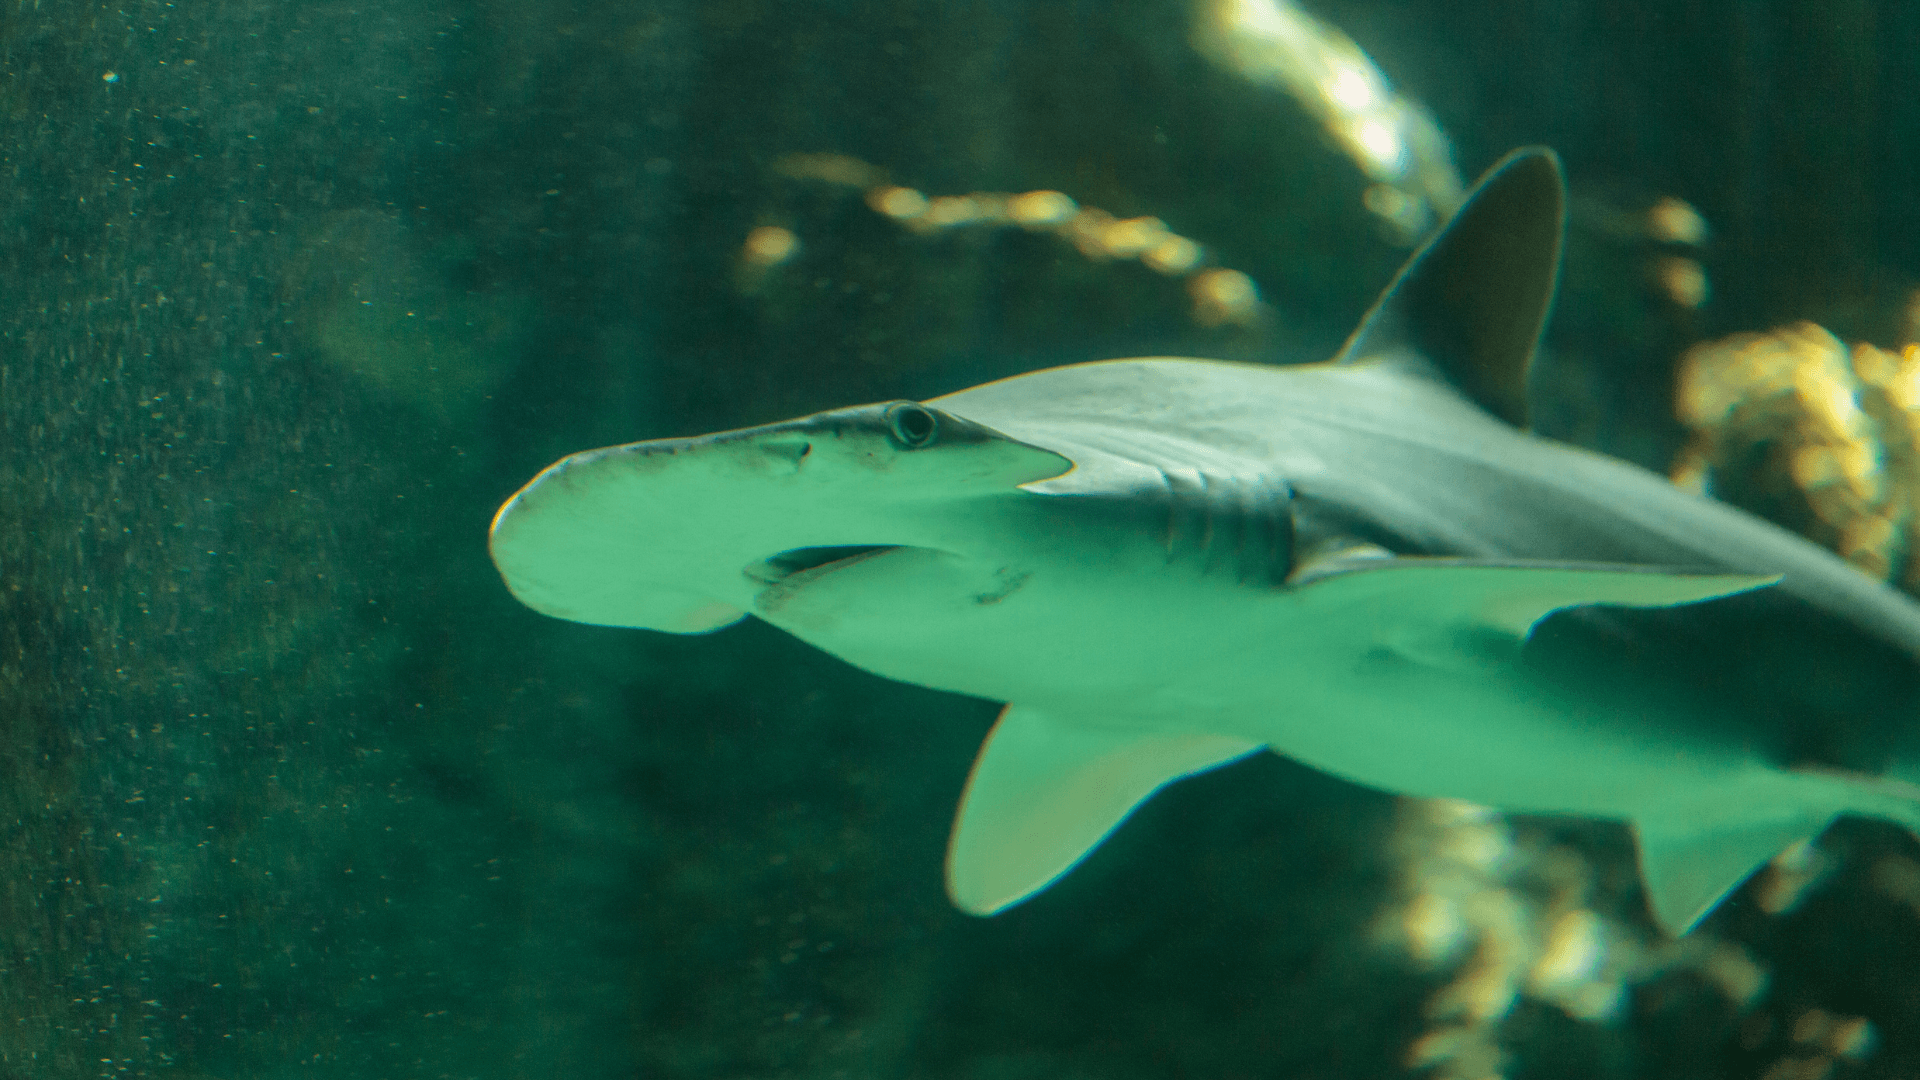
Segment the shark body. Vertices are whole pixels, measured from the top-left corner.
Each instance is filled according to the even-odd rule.
[[[1563,181],[1550,152],[1519,151],[1488,174],[1449,225],[1410,261],[1335,361],[1287,368],[1172,358],[1107,361],[1034,372],[931,400],[848,408],[766,427],[587,451],[554,464],[500,509],[491,552],[512,592],[538,611],[586,622],[698,634],[753,614],[853,664],[890,678],[1009,703],[974,765],[948,848],[948,892],[963,910],[989,915],[1033,894],[1068,870],[1159,786],[1265,748],[1385,791],[1627,821],[1635,830],[1653,915],[1683,933],[1763,861],[1849,812],[1920,826],[1920,606],[1802,539],[1631,465],[1527,434],[1524,383],[1557,275]]]

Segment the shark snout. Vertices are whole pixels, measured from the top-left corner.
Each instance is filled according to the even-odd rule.
[[[787,422],[697,437],[641,442],[573,455],[543,472],[503,506],[492,527],[491,553],[511,591],[536,611],[585,622],[687,632],[717,628],[759,606],[769,588],[786,595],[896,548],[952,550],[962,523],[978,518],[980,502],[1029,497],[1017,485],[1067,471],[1071,461],[951,414],[910,402],[826,412]]]

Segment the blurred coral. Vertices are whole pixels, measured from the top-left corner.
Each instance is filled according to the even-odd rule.
[[[1248,325],[1263,311],[1253,279],[1237,271],[1207,266],[1206,252],[1198,242],[1172,232],[1164,221],[1151,215],[1120,219],[1103,209],[1082,205],[1061,191],[1037,190],[1020,193],[975,192],[958,195],[933,196],[888,181],[884,169],[838,154],[789,154],[774,161],[773,171],[780,176],[862,189],[864,201],[873,211],[923,236],[961,227],[1012,228],[1058,236],[1093,262],[1135,261],[1166,277],[1186,280],[1193,301],[1192,318],[1201,326]],[[769,232],[765,225],[750,235],[742,250],[742,280],[758,284],[757,274],[773,263],[754,257],[755,239]],[[788,242],[787,253],[797,249],[798,239],[782,228]]]
[[[1614,1026],[1628,1019],[1630,989],[1683,972],[1713,989],[1738,1011],[1756,1008],[1771,981],[1768,967],[1741,945],[1700,928],[1680,940],[1661,936],[1643,919],[1623,919],[1603,902],[1601,876],[1582,850],[1483,807],[1451,800],[1404,799],[1390,850],[1399,881],[1397,895],[1375,922],[1376,942],[1427,970],[1449,972],[1448,981],[1427,999],[1424,1029],[1405,1051],[1405,1064],[1445,1080],[1477,1080],[1501,1076],[1510,1056],[1505,1023],[1522,1001],[1545,1003],[1584,1025]]]
[[[1771,519],[1830,548],[1867,573],[1913,590],[1920,582],[1913,556],[1917,548],[1914,506],[1920,484],[1920,344],[1895,353],[1864,344],[1847,347],[1822,327],[1804,321],[1766,334],[1742,334],[1695,346],[1680,361],[1676,412],[1693,436],[1673,468],[1673,479]]]
[[[1250,82],[1283,90],[1311,115],[1372,183],[1363,196],[1366,207],[1390,227],[1398,241],[1409,244],[1453,211],[1462,196],[1462,183],[1452,161],[1450,143],[1429,112],[1415,101],[1394,92],[1375,62],[1342,30],[1311,15],[1288,0],[1195,0],[1193,42],[1201,54]]]

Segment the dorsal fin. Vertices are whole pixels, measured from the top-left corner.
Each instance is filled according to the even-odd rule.
[[[1450,221],[1409,260],[1374,305],[1338,356],[1343,364],[1410,350],[1484,409],[1519,427],[1527,426],[1526,386],[1529,366],[1554,294],[1563,228],[1564,183],[1558,158],[1549,148],[1532,147],[1515,150],[1485,174]]]

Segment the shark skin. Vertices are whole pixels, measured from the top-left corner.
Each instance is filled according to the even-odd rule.
[[[1671,933],[1685,933],[1765,860],[1850,813],[1920,829],[1920,606],[1802,539],[1634,466],[1526,432],[1526,379],[1557,276],[1564,183],[1550,151],[1518,150],[1486,175],[1451,222],[1412,258],[1335,360],[1272,367],[1181,358],[1115,360],[1037,371],[925,401],[882,403],[697,438],[658,440],[575,454],[542,472],[498,511],[490,551],[511,592],[537,611],[582,622],[693,634],[752,615],[880,676],[1008,703],[974,765],[948,846],[948,893],[963,911],[989,915],[1033,895],[1066,872],[1162,785],[1266,749],[1383,791],[1622,821],[1634,828],[1652,916]]]

